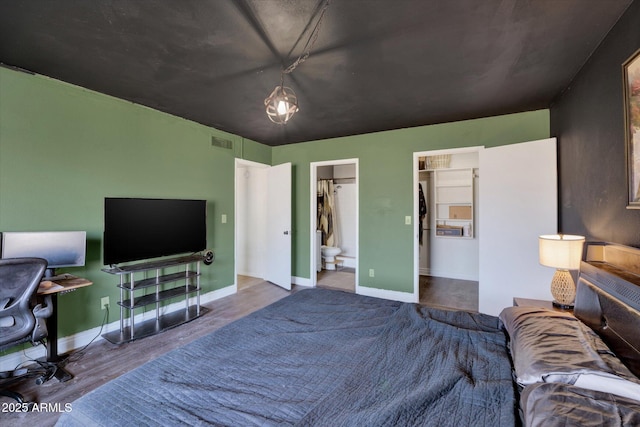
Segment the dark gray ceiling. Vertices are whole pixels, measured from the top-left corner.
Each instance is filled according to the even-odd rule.
[[[285,84],[295,89],[301,109],[286,126],[272,124],[264,113],[263,101],[280,81],[280,71],[299,56],[310,34],[309,21],[321,11],[324,0],[205,0],[109,1],[26,0],[0,2],[0,62],[160,110],[273,146],[291,143],[547,108],[572,79],[632,0],[332,0],[310,57],[285,79]]]

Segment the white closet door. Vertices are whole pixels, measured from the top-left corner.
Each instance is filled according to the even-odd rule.
[[[538,264],[538,235],[557,232],[557,172],[556,139],[547,139],[480,150],[479,162],[480,168],[479,191],[479,312],[498,315],[503,308],[513,305],[513,297],[551,300],[550,285],[554,270]]]

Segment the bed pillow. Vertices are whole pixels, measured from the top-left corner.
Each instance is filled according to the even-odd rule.
[[[507,307],[499,316],[510,338],[510,349],[517,382],[522,386],[539,382],[558,382],[626,397],[640,401],[640,380],[632,374],[606,345],[596,333],[571,314],[535,307]]]
[[[520,395],[520,406],[523,425],[530,427],[565,427],[569,426],[592,427],[627,426],[640,425],[640,402],[611,394],[598,392],[560,383],[538,383],[524,387]]]

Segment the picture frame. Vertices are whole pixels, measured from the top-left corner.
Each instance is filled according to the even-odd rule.
[[[627,164],[628,209],[640,209],[640,48],[628,59],[623,64],[624,108],[625,140]]]

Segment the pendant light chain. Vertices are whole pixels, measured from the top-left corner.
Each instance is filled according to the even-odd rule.
[[[292,89],[284,86],[284,75],[292,72],[311,55],[310,53],[317,40],[323,19],[330,2],[330,0],[326,0],[319,17],[303,49],[303,53],[289,66],[281,71],[281,78],[280,83],[264,101],[266,113],[269,119],[274,123],[282,125],[287,123],[299,109],[298,104],[297,97]]]
[[[288,67],[281,72],[284,74],[288,74],[292,72],[295,68],[306,60],[310,56],[310,52],[313,48],[317,40],[323,20],[326,11],[329,5],[331,0],[327,0],[324,5],[319,18],[312,32],[303,49],[303,53]]]

